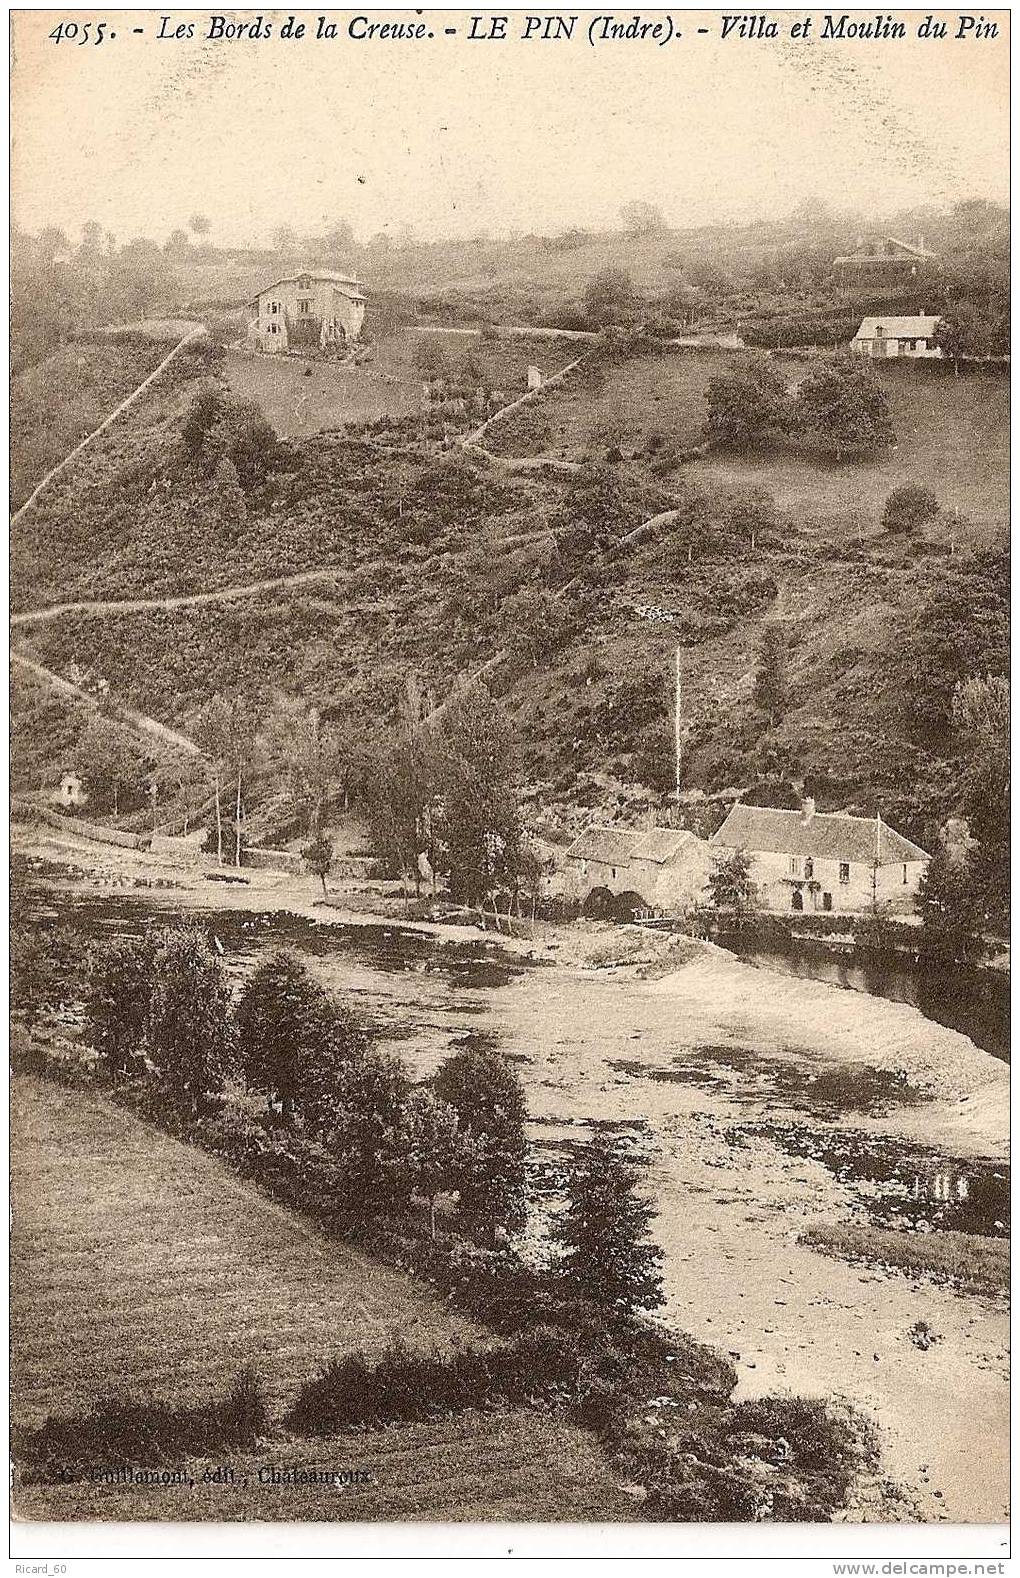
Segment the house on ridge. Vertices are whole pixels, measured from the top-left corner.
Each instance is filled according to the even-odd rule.
[[[366,302],[360,283],[354,276],[321,269],[307,269],[279,279],[266,287],[249,303],[249,319],[246,338],[250,348],[269,354],[299,353],[305,355],[327,349],[344,349],[358,340],[364,321]]]
[[[880,819],[816,811],[813,799],[806,799],[799,811],[735,804],[709,843],[716,848],[743,849],[751,858],[751,876],[757,885],[762,908],[777,913],[801,912],[866,913],[876,907],[908,913],[914,909],[918,885],[931,857],[926,852]]]
[[[893,236],[860,238],[852,252],[834,259],[833,269],[848,284],[860,286],[907,284],[914,282],[939,261],[938,255],[926,249],[923,238],[915,243],[909,243]]]

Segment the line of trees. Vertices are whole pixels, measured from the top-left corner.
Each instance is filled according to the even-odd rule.
[[[137,940],[120,940],[98,949],[91,958],[85,989],[85,1026],[94,1054],[110,1080],[150,1079],[157,1097],[188,1122],[209,1117],[230,1121],[224,1094],[233,1083],[264,1097],[266,1140],[294,1135],[314,1143],[341,1181],[336,1213],[383,1220],[407,1215],[416,1196],[426,1208],[431,1239],[438,1237],[437,1204],[444,1197],[456,1205],[456,1225],[476,1241],[499,1247],[525,1228],[528,1204],[526,1105],[518,1074],[508,1059],[495,1051],[467,1048],[448,1056],[433,1078],[415,1085],[402,1059],[378,1046],[362,1021],[321,987],[297,958],[283,951],[260,962],[235,1003],[222,961],[199,928],[179,927]],[[653,1212],[638,1191],[640,1170],[601,1129],[584,1151],[568,1183],[568,1208],[556,1230],[563,1275],[575,1294],[623,1316],[662,1303],[661,1254],[647,1235]]]

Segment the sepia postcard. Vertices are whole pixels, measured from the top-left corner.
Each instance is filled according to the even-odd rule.
[[[919,1571],[906,1557],[969,1559],[958,1571],[1005,1572],[1009,1548],[1009,11],[548,11],[11,10],[10,527],[11,1550],[19,1572],[75,1573],[65,1558],[384,1556],[665,1556],[698,1564],[810,1556],[820,1571]]]

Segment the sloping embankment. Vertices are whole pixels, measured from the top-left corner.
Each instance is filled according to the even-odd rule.
[[[902,1072],[910,1085],[931,1097],[917,1112],[918,1121],[929,1131],[931,1141],[1005,1155],[1009,1131],[1009,1068],[976,1046],[967,1036],[929,1020],[914,1007],[808,979],[797,978],[744,964],[722,949],[706,944],[688,964],[648,984],[649,991],[675,998],[687,1012],[704,1013],[718,1029],[780,1049],[805,1049],[815,1056]]]

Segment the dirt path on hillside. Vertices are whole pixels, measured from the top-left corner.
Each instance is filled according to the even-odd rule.
[[[336,566],[303,571],[253,582],[237,584],[209,591],[163,597],[129,599],[112,601],[90,600],[66,602],[11,614],[10,621],[11,627],[21,627],[46,622],[70,613],[99,617],[118,617],[125,614],[150,611],[165,612],[181,608],[200,606],[258,595],[259,593],[328,580],[343,572]]]
[[[84,437],[69,453],[47,472],[10,519],[11,529],[20,520],[48,485],[59,474],[98,437],[110,427],[125,412],[132,407],[156,381],[186,346],[208,336],[205,326],[197,323],[179,324],[184,332],[178,342],[151,373],[93,430]],[[142,325],[127,326],[135,332],[141,331]]]

